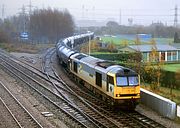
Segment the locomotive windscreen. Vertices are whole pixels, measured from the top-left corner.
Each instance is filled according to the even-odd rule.
[[[116,77],[117,86],[137,86],[139,83],[138,76],[118,76],[120,77]]]

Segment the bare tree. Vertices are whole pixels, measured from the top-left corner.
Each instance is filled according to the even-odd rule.
[[[74,31],[74,24],[73,19],[69,12],[67,10],[61,11],[54,9],[49,8],[47,9],[35,10],[31,16],[30,17],[30,29],[32,37],[37,40],[55,42],[64,37],[72,35]]]

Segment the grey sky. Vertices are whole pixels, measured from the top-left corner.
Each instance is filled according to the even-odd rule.
[[[87,19],[95,20],[99,21],[103,21],[107,19],[113,19],[118,22],[122,21],[121,22],[121,24],[128,24],[128,19],[133,19],[133,24],[139,24],[146,25],[151,23],[160,21],[169,25],[173,24],[174,16],[174,9],[176,4],[178,5],[179,9],[178,13],[180,14],[180,0],[31,0],[33,7],[34,6],[38,8],[45,8],[50,7],[59,9],[66,8],[67,8],[74,17],[76,20]],[[17,15],[19,11],[20,12],[23,5],[25,5],[28,12],[28,8],[27,5],[29,5],[30,1],[30,0],[1,0],[0,5],[0,17],[2,17],[2,6],[4,5],[5,9],[4,13],[4,17],[11,16],[9,15]],[[120,11],[121,13],[121,19],[120,16]],[[178,15],[179,20],[180,22],[180,18]]]

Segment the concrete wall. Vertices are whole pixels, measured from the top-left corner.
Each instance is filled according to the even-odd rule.
[[[173,119],[176,117],[176,103],[171,101],[171,100],[168,99],[158,95],[146,90],[141,88],[141,103],[147,106],[155,111],[159,113],[163,116],[168,118]]]

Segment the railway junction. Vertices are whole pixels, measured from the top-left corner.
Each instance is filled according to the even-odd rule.
[[[38,1],[26,0],[22,1],[2,0],[0,4],[0,11],[2,15],[0,17],[0,128],[180,128],[180,26],[178,19],[178,9],[179,1],[175,0],[170,2],[164,1],[148,1],[142,0],[141,3],[128,0],[124,1],[94,1],[90,0],[72,1],[49,0],[43,1]]]
[[[0,125],[2,128],[7,127],[11,128],[12,127],[48,127],[46,128],[53,127],[67,128],[70,127],[85,127],[92,128],[98,127],[117,128],[115,127],[140,128],[138,127],[147,128],[152,127],[156,128],[173,127],[178,128],[179,125],[170,120],[159,115],[141,104],[136,107],[135,111],[130,112],[118,110],[118,111],[113,109],[93,95],[93,94],[86,89],[80,85],[78,85],[75,81],[71,80],[67,73],[58,63],[55,48],[50,48],[42,54],[30,55],[16,54],[14,53],[13,55],[1,50],[0,59],[1,59],[0,68],[0,80],[1,78],[0,87],[0,95],[1,99],[0,100],[1,114]]]

